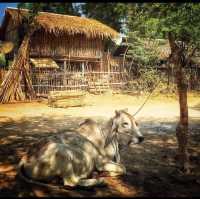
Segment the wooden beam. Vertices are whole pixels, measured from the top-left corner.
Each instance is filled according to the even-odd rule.
[[[56,56],[31,56],[31,58],[50,58],[54,60],[61,61],[65,61],[63,60],[69,61],[67,60],[74,61],[78,61],[82,62],[84,61],[97,62],[101,62],[101,57],[91,57],[87,56],[89,57],[78,56],[74,57],[76,56],[69,57],[69,56],[62,55],[64,56],[58,56],[60,57]]]

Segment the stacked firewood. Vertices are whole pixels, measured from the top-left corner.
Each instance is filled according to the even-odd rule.
[[[13,101],[25,100],[25,98],[33,99],[35,97],[35,93],[33,88],[32,85],[29,70],[28,54],[30,35],[32,34],[27,34],[24,38],[24,39],[19,49],[16,57],[15,58],[0,87],[0,103],[5,103]],[[22,92],[21,83],[20,83],[23,77],[24,78],[25,90],[25,94]]]

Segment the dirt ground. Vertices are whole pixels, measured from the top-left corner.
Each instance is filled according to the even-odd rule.
[[[96,187],[88,189],[79,188],[67,190],[52,190],[37,186],[24,183],[16,174],[16,167],[22,155],[26,154],[26,150],[41,138],[47,136],[51,135],[70,128],[74,128],[84,119],[89,117],[95,119],[100,123],[104,122],[114,115],[114,110],[124,108],[128,108],[130,113],[134,114],[143,102],[146,96],[133,96],[125,94],[120,94],[88,95],[86,99],[86,105],[82,107],[60,108],[53,108],[48,106],[46,101],[26,103],[8,104],[0,104],[0,196],[16,196],[20,197],[27,196],[112,196],[176,196],[200,196],[200,98],[200,93],[189,94],[188,100],[190,128],[189,150],[190,156],[191,174],[187,175],[180,172],[177,167],[175,155],[176,155],[177,143],[175,132],[176,125],[179,118],[179,104],[176,96],[156,95],[151,98],[139,113],[135,116],[140,125],[141,131],[145,137],[144,142],[131,148],[126,147],[125,138],[120,137],[121,154],[121,158],[127,170],[127,174],[119,178],[106,177],[108,185],[105,187]]]

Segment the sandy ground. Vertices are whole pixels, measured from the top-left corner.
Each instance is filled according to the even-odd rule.
[[[135,116],[145,137],[145,142],[132,148],[127,148],[125,142],[122,137],[120,141],[122,148],[121,153],[122,161],[127,169],[127,175],[120,178],[107,178],[108,183],[108,187],[97,187],[90,190],[77,189],[65,191],[66,192],[49,190],[36,186],[31,186],[23,183],[16,176],[16,166],[23,154],[26,154],[26,149],[39,139],[52,134],[69,128],[73,128],[84,119],[89,117],[95,119],[100,123],[105,121],[114,115],[114,110],[119,109],[128,108],[130,113],[134,114],[145,100],[145,96],[136,96],[117,94],[113,95],[109,94],[101,95],[88,95],[86,99],[86,105],[82,107],[60,108],[53,108],[48,106],[46,101],[28,103],[6,104],[0,104],[0,195],[3,196],[115,196],[199,196],[200,180],[200,143],[200,94],[189,94],[188,101],[190,124],[190,143],[189,148],[191,164],[191,174],[187,176],[179,172],[178,173],[175,157],[177,146],[175,131],[176,125],[179,118],[179,106],[177,96],[158,96],[154,95],[145,105],[141,111]]]
[[[103,95],[87,95],[86,102],[86,106],[81,107],[61,108],[52,108],[48,106],[46,101],[39,103],[38,102],[30,103],[5,104],[0,104],[0,117],[7,117],[16,119],[20,119],[21,117],[42,116],[57,116],[70,115],[74,117],[78,116],[85,117],[95,117],[95,116],[108,118],[112,116],[115,109],[119,109],[128,108],[130,112],[134,114],[143,103],[145,100],[146,96],[136,96],[117,94],[112,95],[110,94]],[[173,119],[179,117],[179,109],[178,98],[175,96],[159,96],[153,95],[147,102],[142,110],[137,114],[136,118],[140,119],[143,118],[148,119],[146,118],[157,119],[164,118]],[[198,94],[190,94],[188,101],[189,112],[189,116],[194,117],[199,117],[199,103],[200,103]]]

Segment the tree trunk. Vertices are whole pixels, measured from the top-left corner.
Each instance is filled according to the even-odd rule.
[[[170,88],[169,90],[170,82],[170,67],[169,63],[165,64],[167,65],[167,89],[169,92]]]
[[[178,92],[180,109],[180,120],[178,124],[176,129],[176,133],[178,144],[178,152],[177,156],[178,160],[179,163],[182,168],[187,174],[189,171],[189,160],[187,146],[188,148],[188,115],[187,94],[187,83],[183,69],[185,65],[186,61],[185,55],[183,53],[183,49],[182,49],[175,43],[175,39],[173,38],[172,34],[169,34],[169,41],[171,49],[171,61],[175,66],[176,76],[176,80]]]
[[[177,138],[178,142],[178,160],[180,164],[180,165],[186,172],[187,174],[189,171],[189,160],[187,148],[188,146],[188,114],[187,95],[187,84],[185,80],[183,71],[181,66],[178,66],[176,74],[176,78],[178,91],[179,98],[180,112],[180,121],[177,126],[176,133]]]

